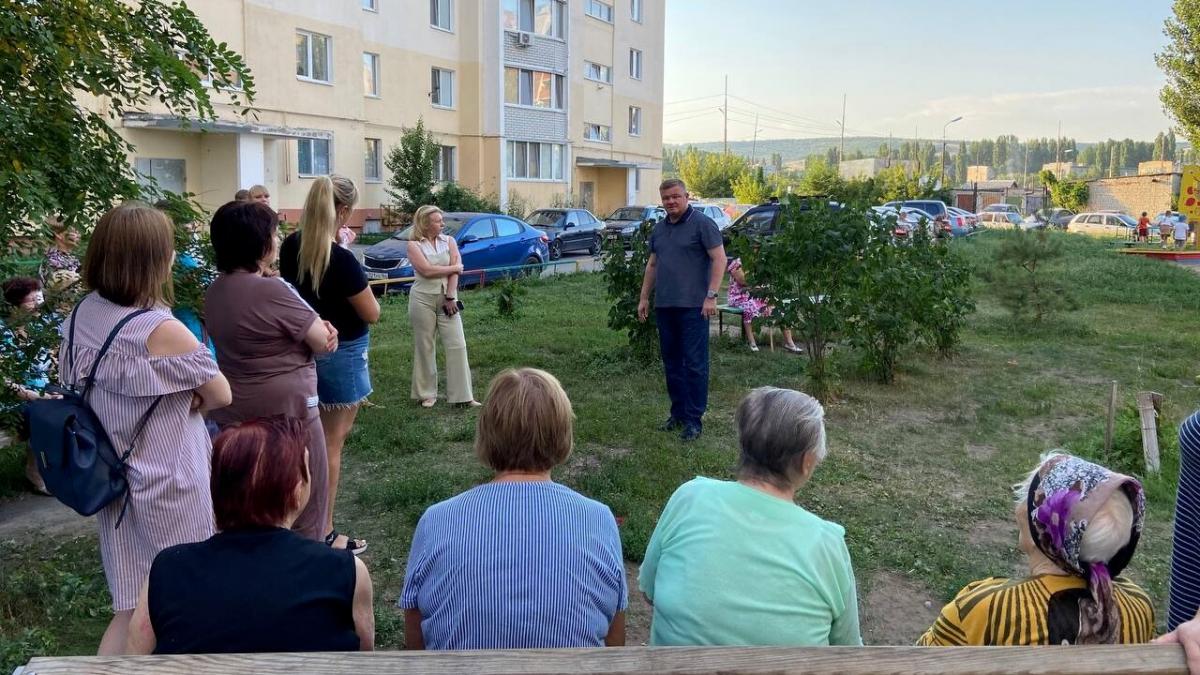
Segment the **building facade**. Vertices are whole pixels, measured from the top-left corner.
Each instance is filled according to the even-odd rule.
[[[371,228],[388,202],[386,156],[404,130],[422,119],[440,145],[437,176],[506,202],[518,198],[531,207],[575,203],[602,215],[623,205],[655,201],[661,176],[664,0],[191,0],[190,5],[215,38],[242,54],[255,79],[254,113],[244,118],[214,90],[219,120],[199,125],[174,118],[154,106],[118,121],[119,132],[136,147],[130,161],[169,190],[193,192],[204,206],[213,208],[229,200],[238,189],[261,183],[272,193],[272,205],[292,221],[298,216],[313,177],[329,173],[346,174],[359,186],[361,198],[351,224]]]

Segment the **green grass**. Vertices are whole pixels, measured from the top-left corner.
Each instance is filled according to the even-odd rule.
[[[1011,485],[1034,466],[1041,451],[1061,447],[1100,459],[1109,382],[1117,380],[1124,408],[1140,390],[1164,393],[1163,477],[1148,479],[1148,527],[1129,573],[1149,590],[1164,618],[1177,452],[1174,428],[1197,406],[1194,356],[1200,348],[1200,276],[1171,264],[1116,254],[1104,243],[1062,235],[1069,255],[1053,269],[1078,295],[1082,309],[1049,320],[1042,326],[1017,326],[995,301],[985,280],[977,283],[978,312],[971,317],[959,354],[947,361],[919,348],[904,353],[895,385],[875,385],[855,369],[856,354],[840,350],[836,357],[843,366],[842,397],[828,408],[830,456],[798,498],[803,506],[844,525],[862,595],[884,571],[910,579],[940,603],[973,578],[1016,573],[1021,562],[1011,535]],[[542,367],[560,377],[576,408],[576,452],[556,477],[577,490],[607,503],[620,518],[626,558],[640,560],[658,514],[675,487],[697,474],[730,477],[737,448],[731,413],[748,388],[766,384],[804,389],[804,360],[782,351],[752,354],[731,337],[713,341],[710,410],[702,440],[684,447],[673,436],[654,431],[668,407],[660,368],[634,365],[624,357],[623,337],[607,329],[602,277],[583,274],[533,282],[516,321],[496,318],[490,290],[464,293],[466,327],[477,397],[483,398],[488,380],[502,368],[519,365]],[[488,478],[471,452],[475,412],[440,406],[424,411],[408,400],[412,346],[403,297],[389,296],[371,348],[375,407],[364,410],[347,445],[337,527],[371,541],[365,557],[375,581],[379,648],[401,647],[402,621],[393,607],[400,590],[412,530],[424,508]],[[0,547],[0,646],[8,666],[27,653],[84,653],[95,648],[102,626],[106,592],[91,537],[63,545],[46,559],[45,544]],[[1123,411],[1109,464],[1137,471],[1136,419]],[[955,243],[985,277],[1002,233],[988,233]],[[31,596],[55,609],[19,610]]]

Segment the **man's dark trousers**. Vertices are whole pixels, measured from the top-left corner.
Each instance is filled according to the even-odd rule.
[[[668,392],[671,402],[671,417],[687,427],[702,428],[702,417],[706,409],[709,379],[709,320],[702,315],[701,308],[669,308],[655,308],[657,328],[659,333],[661,357],[663,361]]]

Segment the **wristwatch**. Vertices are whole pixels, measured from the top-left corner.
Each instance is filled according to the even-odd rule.
[[[717,291],[709,290],[706,294],[706,298],[709,299],[715,299],[719,296]]]

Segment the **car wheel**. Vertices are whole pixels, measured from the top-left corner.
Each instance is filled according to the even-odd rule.
[[[528,278],[536,276],[540,276],[540,269],[529,266],[540,265],[542,261],[535,256],[529,256],[523,263],[524,267],[519,270],[519,277],[524,278]],[[553,248],[551,250],[553,253]]]
[[[556,239],[550,243],[549,250],[551,260],[559,260],[562,256],[562,246],[561,241]]]
[[[602,241],[600,236],[596,236],[593,240],[588,250],[588,253],[593,256],[597,255],[600,251],[602,247]]]

